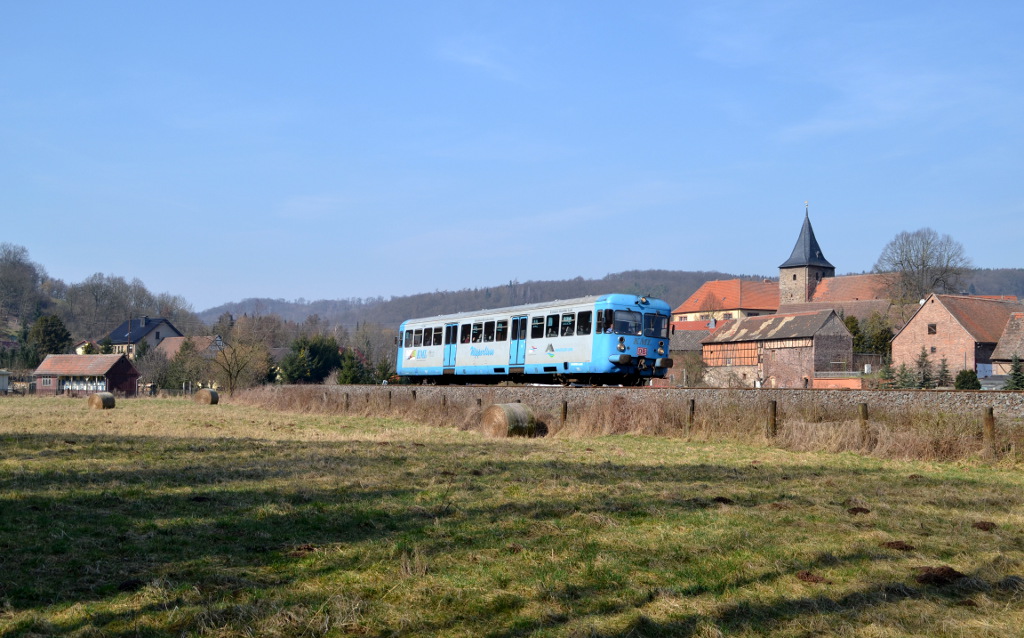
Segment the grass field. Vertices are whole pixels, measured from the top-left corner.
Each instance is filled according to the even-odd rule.
[[[1024,626],[1024,478],[1011,468],[975,464],[905,463],[855,456],[787,452],[765,447],[688,442],[668,437],[618,436],[494,441],[469,432],[392,420],[281,413],[240,405],[203,406],[180,400],[125,400],[109,411],[87,410],[84,399],[0,398],[0,637],[12,636],[622,636],[1019,636]]]

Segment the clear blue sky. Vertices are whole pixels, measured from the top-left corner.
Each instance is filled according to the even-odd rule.
[[[956,238],[978,267],[1021,267],[1024,205],[1024,2],[519,2],[7,2],[0,6],[0,241],[21,245],[53,276],[75,283],[96,272],[141,279],[151,291],[183,295],[198,310],[247,297],[326,299],[399,295],[539,279],[593,278],[630,269],[712,270],[774,276],[797,240],[806,200],[822,250],[840,273],[868,271],[887,242],[899,232],[927,226]]]

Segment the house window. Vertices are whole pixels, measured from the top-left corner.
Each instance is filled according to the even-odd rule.
[[[733,318],[733,313],[724,313],[723,315],[723,319],[725,320],[729,320]]]
[[[933,323],[927,325],[927,332],[929,335],[933,335],[937,334],[937,325]]]
[[[930,353],[935,354],[937,351],[936,347],[934,346],[933,345],[930,349]]]
[[[157,341],[159,341],[161,337],[160,336],[160,332],[158,331],[156,331],[155,336]]]
[[[52,384],[52,379],[48,377],[45,377],[41,379],[41,385],[44,386],[51,386]]]
[[[797,280],[797,275],[795,274],[792,275],[792,280],[795,281]]]

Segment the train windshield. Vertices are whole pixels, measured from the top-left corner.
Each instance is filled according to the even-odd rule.
[[[616,310],[614,313],[614,333],[626,335],[641,335],[641,324],[642,316],[640,312],[623,310]]]
[[[668,338],[668,317],[654,314],[644,314],[644,336],[659,338]]]

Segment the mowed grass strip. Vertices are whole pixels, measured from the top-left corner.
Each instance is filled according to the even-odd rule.
[[[203,406],[180,400],[123,400],[111,411],[90,411],[82,400],[0,397],[0,635],[145,636],[704,636],[727,635],[1016,636],[1024,624],[1024,526],[1021,518],[1022,480],[1016,471],[981,466],[914,463],[634,436],[493,441],[469,432],[390,420],[279,413],[237,405]]]

